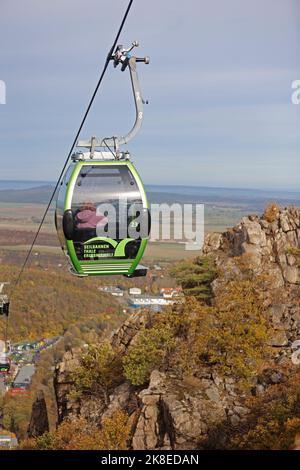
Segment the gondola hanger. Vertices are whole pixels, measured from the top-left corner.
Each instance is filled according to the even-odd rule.
[[[138,42],[134,41],[130,48],[126,48],[122,45],[118,45],[116,51],[110,58],[113,63],[115,68],[121,65],[121,69],[123,73],[128,67],[130,73],[133,95],[135,104],[136,116],[134,124],[131,130],[124,136],[119,136],[107,137],[100,139],[93,137],[89,140],[80,140],[76,143],[78,148],[89,148],[89,153],[76,153],[71,157],[74,159],[82,159],[86,158],[91,159],[95,158],[104,159],[126,159],[130,158],[129,152],[120,152],[119,150],[120,146],[126,144],[136,136],[141,127],[144,115],[144,104],[148,104],[148,101],[143,101],[138,77],[136,63],[141,62],[147,64],[151,63],[149,57],[139,58],[131,55],[132,49],[139,46]],[[97,151],[97,148],[103,148],[107,151]],[[113,153],[109,148],[113,148],[115,153]]]

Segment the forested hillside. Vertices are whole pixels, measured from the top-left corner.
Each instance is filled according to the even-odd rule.
[[[91,279],[77,278],[68,274],[62,269],[32,267],[26,270],[16,291],[12,282],[9,288],[12,296],[9,330],[9,338],[14,342],[24,339],[28,340],[54,336],[63,334],[72,325],[96,332],[104,327],[105,323],[118,324],[121,311],[119,304],[110,296],[97,290],[100,281]],[[1,280],[13,280],[17,269],[15,266],[1,264]],[[3,317],[0,321],[0,337],[4,337],[4,320]]]

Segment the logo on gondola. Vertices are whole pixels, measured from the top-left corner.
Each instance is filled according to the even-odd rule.
[[[92,258],[104,256],[119,257],[126,257],[125,250],[128,243],[129,243],[135,240],[131,238],[126,238],[120,241],[119,242],[111,238],[101,237],[94,237],[84,243],[84,258]]]

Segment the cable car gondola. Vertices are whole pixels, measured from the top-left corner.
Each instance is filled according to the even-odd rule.
[[[9,312],[9,307],[10,303],[7,298],[3,299],[0,298],[0,315],[7,316],[8,318]]]
[[[139,59],[130,55],[132,48],[138,45],[135,41],[130,49],[126,49],[122,46],[118,46],[116,52],[110,59],[114,61],[114,66],[121,64],[122,71],[129,67],[136,108],[136,119],[133,129],[124,137],[116,137],[99,140],[94,137],[88,141],[78,141],[77,148],[89,148],[88,152],[79,151],[72,156],[72,161],[61,182],[56,204],[55,223],[61,245],[71,264],[71,269],[74,274],[81,276],[120,274],[130,277],[147,275],[147,268],[139,265],[148,241],[150,228],[150,215],[148,201],[142,181],[131,160],[128,152],[120,152],[119,146],[126,143],[135,136],[141,126],[143,115],[143,106],[136,69],[136,62],[150,63],[148,58]]]
[[[0,282],[0,316],[3,316],[1,315],[8,317],[9,313],[9,309],[10,303],[9,298],[6,294],[2,294],[4,286],[7,284],[10,284],[7,282]]]
[[[69,168],[60,188],[57,204],[56,217],[57,229],[62,246],[67,253],[77,274],[82,275],[123,274],[129,276],[134,273],[143,254],[148,240],[148,203],[141,179],[130,161],[75,161]],[[139,268],[139,274],[143,275],[143,268]]]
[[[10,371],[11,366],[11,362],[9,358],[7,357],[6,353],[1,353],[0,356],[0,374],[2,374],[4,375],[9,373]]]

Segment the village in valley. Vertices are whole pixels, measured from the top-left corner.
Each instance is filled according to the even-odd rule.
[[[178,303],[182,301],[182,287],[167,287],[161,288],[158,295],[153,294],[148,292],[143,292],[140,287],[132,287],[126,290],[121,286],[114,286],[110,285],[108,286],[103,286],[99,287],[100,291],[107,293],[115,297],[119,298],[123,305],[132,308],[140,308],[147,307],[157,309],[164,306],[173,304]]]

